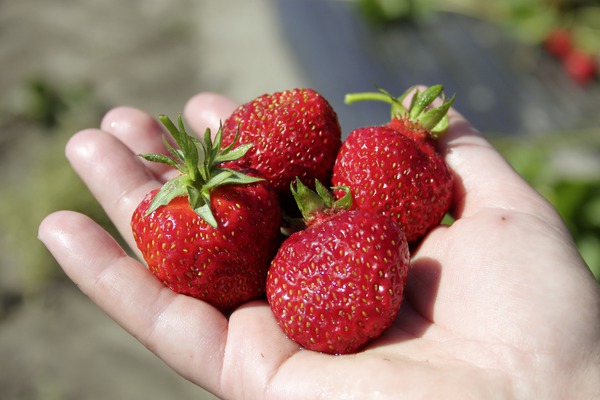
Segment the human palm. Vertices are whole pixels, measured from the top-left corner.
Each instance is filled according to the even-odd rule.
[[[304,350],[284,336],[265,301],[255,301],[244,305],[227,317],[204,302],[174,293],[158,282],[142,264],[127,255],[117,242],[91,220],[80,214],[62,211],[48,216],[40,227],[40,237],[75,283],[113,318],[181,375],[223,398],[324,399],[340,398],[451,399],[509,398],[513,399],[600,398],[600,292],[555,211],[508,166],[495,150],[453,110],[451,114],[451,126],[441,145],[457,182],[454,207],[455,224],[434,229],[414,254],[403,306],[395,323],[379,338],[355,355],[333,356]],[[174,174],[163,166],[150,164],[135,155],[142,152],[164,152],[159,124],[143,112],[129,108],[118,108],[108,113],[99,129],[87,129],[74,136],[67,146],[67,156],[131,247],[135,248],[129,227],[130,215],[144,195]],[[213,128],[236,107],[234,103],[216,94],[203,94],[190,99],[184,111],[192,130],[202,133],[207,126]]]

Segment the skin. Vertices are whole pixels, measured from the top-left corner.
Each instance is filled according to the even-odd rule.
[[[512,170],[494,148],[455,110],[450,111],[450,129],[439,145],[457,181],[453,213],[457,220],[451,227],[440,227],[431,232],[415,252],[401,313],[389,331],[357,355],[332,356],[304,350],[283,335],[264,300],[246,304],[227,317],[203,302],[174,293],[157,281],[138,260],[129,257],[113,238],[85,215],[63,210],[50,215],[41,223],[38,235],[76,285],[116,321],[179,374],[225,399],[367,399],[596,399],[600,397],[600,291],[556,211]],[[144,195],[173,175],[165,166],[147,163],[135,155],[142,152],[164,152],[159,124],[148,114],[133,108],[115,108],[104,117],[100,129],[87,129],[75,134],[66,147],[66,155],[131,247],[135,247],[129,225],[131,214]],[[183,112],[191,131],[203,133],[206,127],[215,128],[237,105],[218,94],[202,93],[189,100]]]

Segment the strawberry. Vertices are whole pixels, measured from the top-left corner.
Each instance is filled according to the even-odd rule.
[[[361,210],[345,210],[351,197],[347,195],[335,202],[332,195],[316,180],[316,189],[320,196],[298,181],[296,189],[292,188],[306,222],[306,228],[294,233],[283,242],[271,264],[267,280],[267,299],[279,325],[287,336],[306,349],[334,354],[346,354],[358,351],[369,341],[380,336],[395,320],[401,305],[409,267],[409,254],[408,245],[401,227],[392,220],[381,215]]]
[[[582,50],[574,49],[564,57],[563,64],[564,68],[568,75],[578,83],[582,85],[585,85],[591,82],[598,74],[598,64],[596,58],[591,54]]]
[[[586,85],[596,78],[598,74],[598,62],[592,53],[581,48],[581,43],[577,43],[575,35],[571,30],[564,28],[553,28],[547,35],[543,43],[546,50],[552,55],[560,60],[565,71],[574,81],[582,85]]]
[[[543,44],[546,50],[550,54],[555,57],[560,59],[564,59],[573,49],[573,45],[572,34],[569,29],[561,28],[553,28],[547,35],[545,39]]]
[[[239,168],[252,168],[260,171],[277,190],[286,205],[294,202],[289,190],[290,184],[298,177],[312,187],[315,179],[329,183],[336,155],[341,143],[341,130],[336,113],[326,99],[312,89],[301,89],[297,88],[260,96],[242,105],[230,115],[223,125],[223,143],[231,143],[234,137],[239,134],[239,143],[252,143],[252,147],[245,156],[235,162]]]
[[[163,185],[160,190],[155,190],[147,194],[133,213],[131,225],[135,241],[152,273],[173,291],[203,300],[222,310],[231,309],[247,301],[264,295],[267,270],[280,242],[279,233],[281,213],[276,192],[270,184],[256,172],[248,171],[242,172],[218,167],[220,163],[237,159],[249,149],[249,145],[221,149],[221,130],[217,132],[213,143],[209,129],[205,132],[203,141],[193,138],[186,133],[180,116],[178,129],[166,116],[161,116],[161,120],[175,139],[178,148],[173,147],[165,140],[172,157],[158,154],[141,154],[145,159],[165,163],[179,169],[181,174]]]
[[[404,108],[400,102],[414,89],[410,89],[397,99],[383,90],[376,93],[355,94],[346,96],[347,103],[362,100],[380,100],[392,104],[392,120],[385,125],[359,128],[352,131],[341,147],[334,166],[332,184],[336,186],[348,186],[354,197],[354,206],[360,209],[383,214],[393,219],[403,227],[408,241],[414,243],[421,239],[430,229],[440,223],[451,204],[454,180],[442,156],[436,151],[435,140],[448,128],[447,113],[454,99],[444,101],[440,107],[432,107],[431,103],[442,93],[443,89],[439,84],[423,91],[416,90],[409,109]]]

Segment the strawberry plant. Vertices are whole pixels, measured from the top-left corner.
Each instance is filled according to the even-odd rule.
[[[593,0],[492,0],[484,2],[473,0],[454,0],[450,2],[441,0],[357,0],[358,10],[367,20],[381,26],[405,22],[417,23],[433,13],[461,14],[490,22],[504,29],[518,39],[533,47],[539,47],[545,50],[559,61],[565,74],[582,86],[586,86],[598,79],[598,64],[600,56],[600,2]]]
[[[267,269],[279,243],[279,231],[281,213],[276,192],[268,182],[256,171],[240,171],[219,167],[220,164],[238,159],[248,151],[250,145],[221,147],[222,137],[219,129],[213,142],[210,130],[206,131],[203,142],[187,135],[180,116],[178,128],[166,117],[162,115],[161,120],[176,141],[177,148],[172,147],[165,139],[165,144],[171,153],[171,157],[159,154],[143,154],[144,159],[164,163],[178,169],[182,174],[163,185],[161,189],[152,191],[143,199],[132,216],[131,225],[135,240],[151,272],[167,286],[177,292],[204,300],[223,310],[230,309],[264,294]]]
[[[346,210],[352,199],[345,188],[347,194],[336,201],[323,185],[316,181],[316,193],[298,181],[292,191],[308,227],[293,234],[283,242],[271,264],[267,281],[267,298],[278,323],[288,337],[307,349],[336,354],[345,354],[357,351],[371,340],[378,337],[392,324],[400,308],[409,267],[409,251],[405,236],[400,226],[392,220],[381,215],[362,210]]]

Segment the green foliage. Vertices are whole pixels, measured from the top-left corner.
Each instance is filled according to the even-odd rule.
[[[595,277],[600,283],[600,161],[600,131],[587,131],[544,135],[538,138],[496,140],[495,144],[518,172],[555,207],[565,222],[573,236],[579,250]]]
[[[427,10],[426,6],[429,1],[419,0],[358,0],[358,6],[360,11],[369,22],[375,25],[383,25],[399,21],[409,21],[417,18]]]
[[[12,268],[21,292],[33,294],[43,289],[44,285],[54,280],[63,278],[63,273],[44,247],[37,239],[37,229],[42,219],[51,212],[63,209],[67,209],[85,213],[109,230],[115,233],[113,226],[99,205],[73,170],[64,156],[64,148],[69,138],[78,130],[84,127],[98,125],[103,109],[95,100],[88,88],[81,86],[59,90],[48,82],[36,80],[34,84],[25,83],[26,101],[14,112],[1,114],[2,124],[8,128],[3,133],[11,138],[4,143],[2,162],[9,173],[2,174],[1,181],[3,194],[0,198],[0,220],[3,224],[0,245],[4,251],[3,268]]]
[[[260,181],[265,179],[250,176],[241,172],[221,167],[221,163],[237,160],[244,156],[251,147],[251,144],[243,144],[236,147],[237,136],[229,146],[222,148],[222,130],[220,126],[213,141],[210,129],[206,129],[203,142],[187,133],[185,129],[182,116],[179,115],[177,127],[165,114],[158,117],[176,142],[177,148],[171,146],[166,139],[164,143],[171,154],[171,157],[160,154],[140,154],[146,160],[166,164],[179,170],[182,174],[163,185],[152,201],[145,215],[148,216],[160,207],[168,204],[177,197],[187,196],[192,209],[211,226],[217,228],[217,223],[211,208],[211,192],[217,187],[228,184],[247,184]]]
[[[552,29],[558,27],[569,28],[573,33],[576,46],[594,54],[600,54],[600,2],[593,0],[490,0],[486,1],[474,0],[354,0],[361,15],[370,23],[377,26],[384,26],[395,23],[417,22],[428,15],[438,12],[446,12],[462,14],[489,21],[505,28],[524,42],[535,44],[541,43]]]

